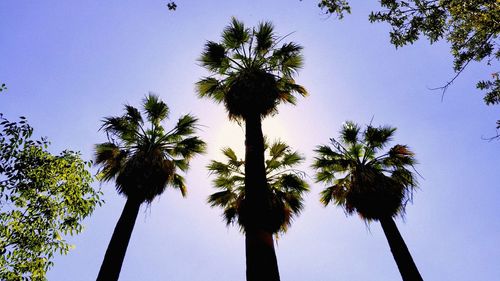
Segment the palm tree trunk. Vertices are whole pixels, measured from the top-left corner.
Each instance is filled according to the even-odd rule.
[[[246,125],[245,138],[245,186],[246,196],[250,201],[254,200],[258,200],[265,196],[267,181],[266,177],[264,151],[264,139],[262,131],[261,119],[259,115],[247,117],[245,124]]]
[[[115,227],[113,234],[106,251],[105,256],[96,281],[118,281],[119,276],[125,255],[128,245],[135,223],[140,207],[142,201],[131,198],[128,198],[121,215]]]
[[[278,281],[280,280],[274,246],[273,234],[260,229],[255,230],[247,229],[245,233],[246,259],[246,275],[247,281]]]
[[[261,118],[259,114],[245,118],[246,134],[245,145],[246,149],[245,158],[245,198],[248,209],[245,228],[246,242],[246,253],[247,281],[280,281],[279,273],[274,246],[273,235],[265,226],[267,217],[267,183],[264,159],[264,140],[262,131]]]
[[[381,224],[392,253],[397,265],[403,280],[406,281],[423,281],[423,280],[402,237],[392,217],[387,217],[379,219]]]

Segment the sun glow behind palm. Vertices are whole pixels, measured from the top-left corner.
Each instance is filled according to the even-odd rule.
[[[55,151],[69,148],[82,151],[85,159],[91,159],[92,144],[104,141],[104,136],[96,132],[101,117],[120,114],[124,103],[135,103],[149,91],[154,91],[171,106],[173,117],[191,113],[200,118],[200,137],[209,144],[207,153],[194,160],[186,181],[189,188],[187,198],[182,198],[177,190],[169,189],[147,209],[140,211],[123,273],[123,280],[243,280],[244,254],[241,235],[236,228],[227,228],[220,218],[220,211],[209,207],[205,201],[211,190],[206,164],[212,159],[219,159],[221,148],[227,145],[242,153],[244,131],[236,123],[227,123],[227,114],[220,105],[198,99],[194,93],[194,83],[206,73],[197,60],[205,40],[219,38],[220,32],[233,15],[253,27],[261,20],[271,20],[281,35],[294,32],[288,39],[304,45],[304,66],[296,80],[311,93],[307,98],[299,98],[297,106],[279,105],[279,114],[264,119],[264,133],[272,140],[278,137],[306,155],[306,164],[311,162],[313,148],[338,133],[339,126],[346,120],[355,120],[361,124],[386,123],[398,127],[398,142],[411,144],[419,156],[422,188],[409,208],[407,223],[400,227],[429,280],[439,280],[444,276],[455,281],[494,280],[500,273],[495,261],[500,259],[497,249],[499,224],[497,219],[499,194],[497,170],[500,158],[495,156],[499,143],[481,140],[495,132],[491,125],[498,119],[498,109],[486,107],[475,87],[476,81],[489,75],[489,71],[472,65],[450,88],[442,103],[440,93],[428,91],[427,87],[437,87],[452,75],[449,47],[444,41],[430,46],[424,41],[397,50],[389,44],[388,30],[384,24],[370,24],[366,18],[369,12],[380,8],[379,1],[350,1],[354,12],[341,21],[321,15],[316,5],[319,1],[182,1],[175,12],[169,12],[164,1],[121,1],[119,7],[108,1],[26,1],[0,0],[0,33],[5,36],[0,47],[4,55],[0,73],[9,90],[0,94],[0,104],[6,117],[27,116],[40,135],[49,137]],[[338,208],[323,208],[318,202],[320,185],[312,184],[302,215],[279,242],[278,253],[284,280],[328,280],[333,274],[336,280],[398,280],[399,276],[379,225],[374,224],[367,230],[360,219],[346,217]],[[106,204],[85,222],[86,230],[73,242],[77,248],[67,256],[58,258],[48,280],[94,280],[102,253],[124,203],[124,199],[116,194],[113,184],[104,184]],[[303,170],[313,175],[307,166]]]
[[[207,158],[215,159],[220,156],[219,149],[223,147],[231,147],[239,155],[244,155],[245,151],[244,140],[244,136],[245,132],[243,127],[234,122],[230,123],[226,122],[215,127],[205,128],[206,131],[209,131],[212,136],[213,144],[208,150]],[[263,128],[270,139],[284,138],[289,135],[289,124],[287,124],[282,120],[278,118],[271,118],[264,119],[263,124]]]

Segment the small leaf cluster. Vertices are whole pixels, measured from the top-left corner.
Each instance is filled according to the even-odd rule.
[[[174,1],[170,1],[172,2],[167,3],[167,8],[172,11],[175,11],[177,9],[177,5]]]
[[[344,17],[344,13],[346,13],[350,14],[351,12],[351,8],[347,0],[322,0],[318,3],[318,7],[323,10],[324,10],[326,14],[336,15],[338,19],[342,19]]]
[[[92,213],[96,207],[102,204],[101,192],[92,187],[93,178],[89,171],[91,163],[82,160],[79,153],[67,150],[62,152],[58,155],[53,155],[47,151],[49,143],[44,137],[38,140],[32,140],[33,128],[27,123],[26,118],[21,117],[19,122],[11,122],[0,115],[0,266],[0,280],[45,280],[45,273],[53,264],[52,260],[55,254],[66,255],[72,246],[63,239],[63,235],[71,235],[80,233],[83,229],[81,221]]]
[[[487,105],[498,104],[500,104],[500,84],[499,73],[497,72],[493,74],[492,75],[492,80],[484,80],[477,82],[477,87],[478,89],[490,91],[485,95],[484,100]]]

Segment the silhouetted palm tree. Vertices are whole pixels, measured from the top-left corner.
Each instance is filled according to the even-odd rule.
[[[304,181],[305,174],[293,167],[303,162],[304,158],[298,152],[292,151],[288,145],[280,141],[275,141],[269,146],[265,141],[265,149],[268,153],[268,157],[266,161],[266,175],[271,196],[268,206],[272,207],[270,213],[272,216],[269,227],[270,231],[275,234],[279,232],[284,233],[291,224],[293,218],[299,214],[303,208],[303,194],[309,190],[308,184]],[[224,148],[222,151],[226,158],[224,162],[212,160],[207,167],[211,173],[217,175],[212,185],[221,191],[219,191],[209,196],[208,201],[212,207],[222,207],[224,219],[228,225],[238,222],[240,229],[244,232],[247,218],[250,214],[246,214],[244,206],[245,190],[244,180],[245,174],[243,168],[245,162],[243,159],[239,159],[231,148]]]
[[[321,192],[321,202],[326,206],[332,201],[337,205],[343,207],[347,214],[358,213],[365,221],[375,220],[380,221],[403,280],[407,281],[422,280],[417,268],[404,241],[399,232],[393,218],[398,215],[404,214],[406,203],[411,200],[413,191],[417,186],[416,176],[411,170],[416,162],[412,151],[405,145],[397,144],[384,153],[379,153],[391,140],[396,129],[389,127],[374,127],[370,125],[361,133],[358,125],[351,122],[346,122],[341,131],[339,140],[331,138],[331,146],[327,145],[320,146],[314,151],[318,154],[312,167],[317,169],[316,180],[329,186]]]
[[[118,280],[119,275],[125,254],[140,206],[144,202],[151,203],[155,197],[163,193],[166,187],[170,186],[180,190],[182,196],[186,196],[186,187],[184,178],[176,172],[180,170],[184,172],[188,170],[190,159],[195,155],[203,152],[206,144],[195,135],[198,119],[189,114],[181,117],[171,131],[166,131],[161,123],[169,117],[169,107],[155,95],[149,94],[143,101],[143,113],[147,121],[145,122],[139,109],[126,104],[124,116],[104,118],[101,129],[107,134],[108,142],[97,144],[95,148],[95,163],[101,166],[99,176],[101,181],[115,181],[117,191],[128,199],[115,228],[98,275],[97,280],[108,281]]]
[[[260,119],[277,112],[277,105],[281,103],[289,103],[294,104],[296,100],[294,93],[304,96],[308,93],[302,86],[295,84],[293,76],[302,65],[302,47],[294,43],[284,43],[277,47],[284,38],[275,35],[273,25],[269,22],[260,23],[257,27],[252,29],[245,27],[243,23],[233,18],[229,26],[224,29],[221,43],[208,41],[200,59],[201,64],[214,75],[201,79],[197,84],[197,91],[199,96],[209,98],[218,103],[224,103],[230,119],[245,122],[245,143],[246,147],[245,160],[245,207],[251,216],[245,223],[247,275],[247,281],[274,281],[279,280],[279,274],[273,242],[272,233],[269,229],[270,207],[266,205],[268,201],[268,192],[264,162],[264,142]]]

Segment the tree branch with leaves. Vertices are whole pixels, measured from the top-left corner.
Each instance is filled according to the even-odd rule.
[[[53,265],[54,256],[58,253],[62,255],[67,254],[72,246],[62,237],[80,233],[83,229],[82,220],[91,215],[95,208],[104,202],[100,199],[101,192],[92,187],[93,178],[89,170],[91,163],[82,160],[81,155],[77,152],[66,150],[57,155],[53,155],[47,151],[49,143],[45,137],[37,140],[32,139],[33,129],[23,116],[18,122],[12,122],[6,119],[0,114],[0,273],[0,280],[46,280],[45,274]]]

